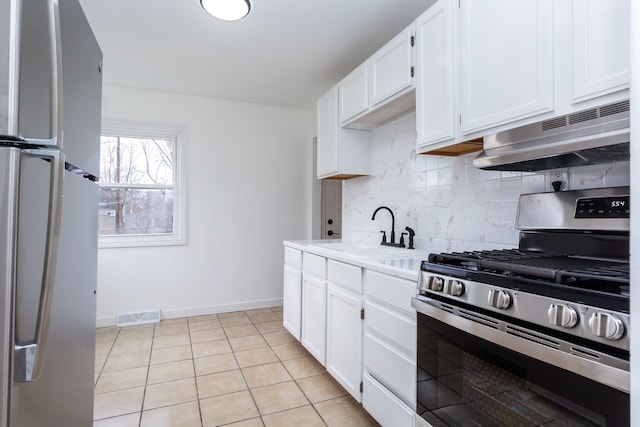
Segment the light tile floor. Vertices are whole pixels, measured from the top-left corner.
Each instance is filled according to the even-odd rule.
[[[270,426],[374,426],[378,425],[364,410],[282,326],[282,307],[271,308],[168,320],[155,324],[117,328],[97,328],[94,427],[147,427],[234,426],[239,427]]]

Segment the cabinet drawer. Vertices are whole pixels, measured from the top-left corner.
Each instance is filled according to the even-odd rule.
[[[403,400],[411,405],[415,405],[416,393],[416,362],[413,356],[413,360],[394,349],[389,345],[367,331],[364,336],[364,371],[367,372],[396,394]]]
[[[406,405],[373,378],[365,373],[363,377],[363,406],[375,419],[379,423],[384,427],[414,427],[414,411]]]
[[[316,255],[305,252],[303,254],[303,271],[314,275],[323,279],[327,278],[326,277],[326,258]]]
[[[293,267],[300,269],[302,268],[302,251],[288,247],[285,247],[284,255],[284,259],[285,263]]]
[[[411,319],[399,315],[383,307],[368,301],[365,304],[365,323],[366,327],[371,329],[403,347],[413,354],[416,354],[416,321],[415,316]]]
[[[362,269],[363,268],[329,259],[327,266],[327,278],[330,282],[349,288],[358,294],[362,294]]]
[[[411,305],[411,298],[415,296],[417,292],[417,283],[407,280],[375,272],[370,270],[366,270],[364,282],[364,286],[365,294],[374,298],[378,299],[394,306],[409,313],[415,314],[415,310]]]

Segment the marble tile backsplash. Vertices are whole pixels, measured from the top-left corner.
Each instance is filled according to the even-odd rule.
[[[416,155],[415,113],[410,113],[372,131],[372,175],[344,181],[342,194],[343,224],[342,239],[378,244],[381,239],[380,229],[387,231],[387,238],[391,227],[391,218],[387,211],[380,211],[372,222],[371,217],[376,208],[383,205],[392,209],[395,214],[396,242],[407,225],[416,231],[415,248],[431,252],[512,247],[518,245],[518,231],[514,226],[519,194],[552,190],[551,182],[559,180],[563,182],[562,190],[630,185],[629,162],[619,162],[602,165],[552,170],[533,173],[486,171],[474,168],[472,162],[475,154],[457,157],[447,157]]]

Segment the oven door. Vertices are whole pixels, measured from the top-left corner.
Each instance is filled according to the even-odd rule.
[[[417,412],[419,416],[416,425],[424,425],[423,420],[435,427],[451,426],[629,426],[629,394],[540,360],[526,339],[510,336],[499,345],[491,341],[503,340],[504,333],[433,306],[422,300],[414,298],[413,304],[417,311]]]

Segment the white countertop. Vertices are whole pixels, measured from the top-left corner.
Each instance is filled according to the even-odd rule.
[[[368,269],[417,282],[422,260],[426,260],[429,254],[425,251],[404,249],[385,246],[338,240],[311,240],[283,241],[284,245],[289,247],[362,267]]]

